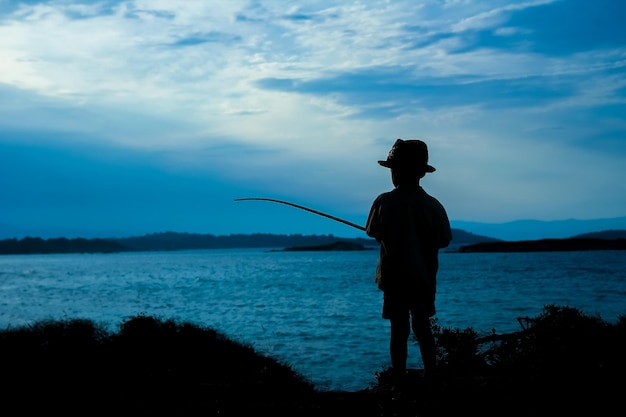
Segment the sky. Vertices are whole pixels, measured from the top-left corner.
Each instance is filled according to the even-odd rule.
[[[424,140],[429,146],[430,164],[438,169],[421,180],[421,185],[445,206],[451,222],[502,223],[525,219],[548,221],[624,218],[626,211],[626,2],[611,0],[552,0],[300,1],[262,0],[0,1],[0,238],[43,237],[123,237],[170,231],[219,235],[259,233],[308,234],[365,237],[362,230],[288,206],[262,201],[234,201],[245,197],[284,199],[364,226],[373,198],[392,188],[389,170],[378,165],[397,138]]]

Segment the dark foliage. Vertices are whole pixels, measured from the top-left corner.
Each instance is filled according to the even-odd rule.
[[[186,323],[178,324],[171,320],[162,321],[149,316],[137,316],[121,324],[119,333],[109,334],[92,322],[83,320],[43,321],[27,327],[6,330],[0,334],[0,354],[3,359],[1,392],[5,395],[3,406],[13,405],[22,414],[47,411],[51,408],[77,412],[83,410],[91,415],[91,408],[97,406],[99,411],[148,414],[166,412],[185,412],[199,407],[210,414],[227,411],[253,404],[262,404],[275,398],[305,398],[313,392],[313,385],[274,358],[259,355],[250,347],[230,340],[214,330]],[[242,404],[235,401],[233,395],[241,398]]]
[[[541,314],[533,318],[519,318],[521,330],[510,334],[496,334],[495,329],[483,336],[470,327],[464,330],[443,327],[433,320],[438,349],[437,392],[427,392],[433,404],[429,410],[436,414],[441,411],[460,412],[475,409],[483,415],[543,415],[551,413],[577,413],[583,410],[601,414],[608,413],[618,405],[626,387],[626,357],[626,316],[621,316],[615,324],[607,323],[597,316],[589,316],[574,308],[547,305]],[[379,389],[392,384],[391,371],[390,367],[377,374]],[[418,373],[413,372],[414,384],[424,390]]]
[[[247,248],[271,248],[291,246],[295,245],[302,246],[326,245],[335,243],[339,240],[353,245],[377,246],[376,240],[369,238],[338,238],[332,235],[310,235],[242,234],[220,235],[166,232],[126,238],[91,239],[77,238],[73,239],[61,238],[47,239],[28,237],[21,239],[8,239],[0,240],[0,254],[40,254],[63,253],[101,253],[143,251],[167,251],[209,249]]]
[[[62,238],[44,239],[38,238],[26,237],[22,239],[10,239],[0,240],[0,254],[39,254],[62,253],[108,253],[124,251],[129,249],[117,242],[103,239],[92,239],[76,238],[72,239]]]
[[[484,335],[470,328],[463,330],[443,327],[433,320],[439,351],[439,373],[436,378],[424,379],[418,369],[409,371],[409,390],[403,398],[391,392],[390,368],[377,372],[378,384],[358,392],[318,392],[310,382],[276,359],[258,354],[249,346],[232,341],[213,329],[140,315],[123,322],[116,333],[107,332],[100,326],[88,320],[43,321],[26,327],[10,328],[0,332],[0,354],[3,359],[0,392],[4,409],[19,415],[61,412],[66,415],[153,415],[157,414],[227,416],[255,414],[313,416],[344,414],[366,416],[446,415],[453,413],[491,415],[536,415],[573,413],[583,410],[599,414],[607,413],[620,404],[625,385],[626,317],[621,317],[616,324],[606,323],[599,317],[585,315],[574,308],[547,306],[538,317],[519,319],[521,331],[498,336],[494,331]]]
[[[519,319],[521,330],[510,334],[498,335],[493,331],[489,335],[481,336],[471,328],[462,331],[458,329],[443,328],[434,323],[439,350],[440,364],[442,371],[450,375],[484,374],[504,376],[508,375],[539,380],[550,375],[557,375],[565,379],[575,376],[585,375],[590,378],[610,378],[626,370],[623,352],[626,352],[626,316],[621,316],[617,323],[611,324],[604,321],[598,316],[588,316],[575,308],[547,305],[541,314],[533,318],[525,317]]]

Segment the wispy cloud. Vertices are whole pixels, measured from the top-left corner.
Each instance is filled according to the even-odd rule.
[[[301,1],[50,1],[0,2],[0,144],[29,141],[31,146],[91,146],[146,155],[153,165],[171,173],[193,173],[251,187],[270,194],[280,193],[316,203],[332,200],[347,213],[364,213],[374,195],[390,187],[388,175],[376,165],[397,137],[420,137],[428,141],[437,173],[424,180],[448,207],[453,218],[482,221],[526,218],[601,217],[623,215],[625,186],[619,178],[626,158],[626,88],[626,30],[621,22],[626,6],[612,0],[496,1],[363,1],[358,3]]]

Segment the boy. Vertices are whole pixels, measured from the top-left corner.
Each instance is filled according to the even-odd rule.
[[[380,253],[376,273],[376,282],[384,294],[382,317],[390,321],[390,354],[394,379],[394,390],[401,390],[406,374],[407,351],[408,338],[412,329],[418,342],[424,366],[424,377],[432,377],[436,366],[436,346],[429,319],[435,315],[436,276],[438,268],[438,250],[448,246],[452,238],[450,226],[446,211],[439,201],[425,192],[419,183],[426,173],[433,173],[436,169],[428,164],[428,149],[424,141],[397,139],[385,160],[377,162],[384,167],[390,168],[394,189],[379,195],[373,202],[366,225],[366,233],[380,242]]]

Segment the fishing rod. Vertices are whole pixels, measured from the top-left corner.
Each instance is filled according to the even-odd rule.
[[[251,200],[262,201],[266,201],[278,203],[283,204],[290,206],[310,212],[321,216],[326,217],[331,219],[358,229],[362,231],[366,231],[365,227],[359,225],[337,217],[329,214],[325,213],[309,208],[293,203],[281,200],[274,199],[268,198],[236,198],[235,201],[247,201]]]

